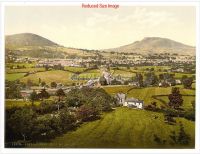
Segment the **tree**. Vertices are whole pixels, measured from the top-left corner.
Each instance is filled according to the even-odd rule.
[[[11,115],[12,116],[8,119],[7,123],[16,136],[20,136],[22,137],[25,142],[27,138],[29,138],[31,133],[33,129],[33,121],[35,117],[35,114],[32,109],[26,108],[22,108],[17,110]]]
[[[178,141],[177,140],[176,132],[174,131],[169,132],[171,133],[169,136],[172,141],[171,144],[175,144],[173,143],[177,144]]]
[[[158,83],[158,78],[155,74],[154,72],[149,72],[145,74],[146,78],[145,83],[147,85],[157,85]]]
[[[45,71],[48,71],[49,70],[49,66],[47,65],[43,66],[45,67]]]
[[[47,92],[45,88],[41,90],[39,94],[38,93],[39,98],[41,98],[43,102],[43,100],[45,97],[46,99],[50,97],[48,92]]]
[[[69,113],[70,112],[65,109],[64,109],[60,111],[59,115],[61,122],[61,127],[63,131],[69,130],[73,128],[74,126],[75,128],[75,124],[76,120],[75,116]]]
[[[35,93],[35,89],[30,95],[30,99],[32,103],[32,107],[34,105],[34,101],[38,100],[38,96],[36,92]]]
[[[41,82],[41,78],[39,78],[39,85]]]
[[[195,111],[196,105],[195,106],[195,101],[192,101],[191,103],[194,111]]]
[[[179,108],[179,105],[180,107],[183,103],[182,95],[180,93],[179,88],[175,87],[173,89],[172,87],[172,92],[173,93],[169,94],[168,99],[169,97],[169,101],[168,105],[173,108],[175,109]]]
[[[20,91],[20,86],[22,85],[19,85],[15,82],[8,82],[7,84],[6,82],[6,87],[9,87],[5,89],[7,90],[4,91],[6,91],[5,96],[6,94],[6,98],[11,99],[15,99],[13,98],[17,99],[22,97]]]
[[[52,88],[56,88],[57,87],[57,83],[55,82],[51,82],[51,86]]]
[[[164,80],[164,74],[159,74],[159,78],[160,80]]]
[[[100,84],[103,85],[107,85],[107,81],[105,77],[103,76],[101,76],[99,80]]]
[[[41,83],[42,88],[43,87],[47,84],[43,81]]]
[[[56,95],[59,97],[58,101],[60,102],[62,96],[65,96],[65,94],[63,90],[64,89],[59,88],[61,89],[59,89],[56,91]]]
[[[141,73],[136,73],[135,79],[137,83],[138,82],[139,83],[139,87],[143,87],[143,77]]]
[[[178,142],[183,145],[185,145],[189,144],[190,140],[191,139],[189,135],[188,134],[187,135],[185,131],[182,123],[180,123],[180,130],[178,138]]]
[[[29,87],[33,86],[33,82],[29,79],[27,81],[27,87]]]
[[[83,105],[78,109],[77,114],[78,119],[82,120],[83,121],[89,121],[98,119],[100,115],[99,111],[92,107],[87,105]]]
[[[188,78],[187,77],[183,77],[182,80],[182,81],[184,88],[189,89],[193,88],[192,87],[193,79],[192,77]]]
[[[150,68],[151,73],[153,70],[154,72],[154,68]]]

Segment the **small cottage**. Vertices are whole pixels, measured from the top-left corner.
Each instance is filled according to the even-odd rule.
[[[116,97],[118,101],[118,104],[121,105],[131,108],[143,109],[144,105],[144,102],[141,100],[134,98],[126,98],[126,94],[122,93],[118,93],[117,92]]]
[[[126,94],[122,93],[117,93],[116,96],[117,100],[119,105],[124,105],[125,100],[126,98]]]
[[[127,98],[124,103],[123,106],[128,106],[126,107],[134,108],[143,109],[144,105],[144,102],[141,100],[134,98]]]

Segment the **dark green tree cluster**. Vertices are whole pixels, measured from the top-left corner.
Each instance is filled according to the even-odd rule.
[[[180,123],[180,127],[178,135],[177,135],[175,131],[172,131],[170,135],[169,136],[172,142],[170,143],[173,144],[188,145],[190,143],[191,139],[190,135],[186,133],[184,127],[182,123]]]
[[[178,109],[183,103],[182,95],[180,93],[179,88],[175,87],[173,89],[172,87],[172,92],[173,93],[169,94],[168,99],[169,97],[169,103],[168,104],[171,108]]]
[[[76,120],[75,115],[71,114],[70,113],[66,108],[61,109],[59,112],[54,112],[46,114],[39,114],[31,107],[22,107],[24,108],[19,108],[11,109],[14,111],[11,111],[7,110],[6,115],[6,142],[12,142],[20,140],[27,141],[31,141],[33,142],[45,140],[46,141],[56,136],[74,128],[76,123]]]
[[[69,92],[66,97],[65,101],[69,106],[74,107],[79,107],[82,105],[86,105],[91,106],[95,108],[99,111],[101,112],[104,111],[110,111],[113,104],[115,100],[114,99],[114,98],[109,95],[104,89],[100,88],[95,89],[91,88],[85,88],[87,87],[80,89],[74,89]]]
[[[49,98],[49,96],[45,89],[42,89],[38,95],[34,90],[30,97],[33,102],[38,99],[44,100],[40,104],[36,106],[36,105],[20,107],[16,108],[6,109],[6,143],[18,141],[22,141],[26,142],[29,141],[33,142],[42,141],[47,141],[52,138],[67,131],[79,126],[82,122],[95,120],[100,118],[102,111],[110,111],[113,104],[115,100],[103,89],[81,88],[83,89],[72,89],[66,96],[63,90],[58,89],[57,93],[58,101],[54,101],[48,102],[51,101],[43,98]],[[63,96],[63,99],[60,98]]]
[[[192,77],[188,77],[184,75],[182,78],[182,81],[184,88],[189,89],[193,88],[192,87],[193,79]]]
[[[21,86],[24,86],[20,84],[22,83],[20,83],[16,81],[6,81],[5,95],[6,99],[17,99],[22,97],[20,92],[21,88]]]
[[[144,82],[145,85],[148,86],[150,85],[154,86],[158,85],[158,83],[159,81],[157,76],[156,76],[154,72],[149,72],[145,74],[146,78]]]
[[[136,73],[135,79],[134,79],[137,83],[138,81],[139,87],[143,87],[144,85],[143,81],[143,77],[141,73]]]

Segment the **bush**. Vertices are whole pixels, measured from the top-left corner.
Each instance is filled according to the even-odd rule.
[[[77,118],[82,121],[84,122],[88,121],[92,121],[100,118],[100,114],[98,110],[94,108],[87,105],[83,105],[78,109],[77,114]]]

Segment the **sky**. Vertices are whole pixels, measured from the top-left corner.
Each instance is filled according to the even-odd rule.
[[[121,6],[117,9],[103,9],[97,8],[95,9],[81,8],[81,6],[5,6],[5,35],[8,35],[20,33],[33,33],[37,34],[66,47],[82,48],[87,49],[104,49],[117,47],[129,44],[135,41],[141,40],[145,37],[160,37],[167,38],[189,45],[195,46],[196,42],[196,20],[195,7],[191,6]]]

